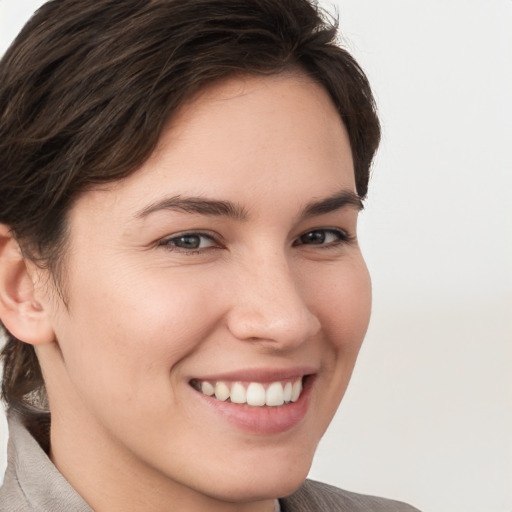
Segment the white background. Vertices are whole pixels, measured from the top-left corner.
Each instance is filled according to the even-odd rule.
[[[374,314],[350,388],[330,429],[321,444],[310,476],[351,490],[399,498],[430,512],[512,512],[512,92],[512,0],[337,0],[344,42],[369,74],[378,102],[385,136],[376,164],[360,235],[374,283]],[[0,0],[0,54],[24,22],[40,1]],[[0,439],[6,435],[0,420]]]

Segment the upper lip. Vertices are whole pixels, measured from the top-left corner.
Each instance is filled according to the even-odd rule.
[[[232,371],[215,374],[211,374],[203,376],[194,376],[193,380],[214,382],[217,381],[230,381],[234,382],[238,381],[257,382],[265,383],[268,382],[274,382],[282,380],[295,379],[300,378],[306,375],[317,373],[317,369],[310,366],[305,366],[301,367],[295,367],[274,369],[266,368],[254,368],[240,369]]]

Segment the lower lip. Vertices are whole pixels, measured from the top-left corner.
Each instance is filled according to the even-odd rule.
[[[311,386],[312,386],[313,376],[309,376],[304,384],[304,387],[298,400],[282,406],[263,406],[257,407],[244,404],[236,404],[229,402],[220,401],[196,391],[195,392],[208,406],[231,423],[244,430],[259,434],[276,434],[288,431],[300,423],[306,415],[308,409]]]

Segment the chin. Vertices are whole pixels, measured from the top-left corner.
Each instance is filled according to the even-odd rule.
[[[287,496],[294,492],[300,487],[307,477],[311,465],[311,461],[304,463],[297,461],[293,466],[275,463],[272,469],[268,470],[269,464],[262,464],[258,470],[257,466],[244,468],[244,470],[239,472],[235,481],[226,477],[221,488],[217,488],[216,497],[224,501],[233,502],[240,502],[259,501],[279,498]]]
[[[231,502],[254,502],[286,497],[294,492],[300,487],[307,477],[307,471],[299,477],[290,478],[289,475],[282,476],[276,481],[271,482],[264,478],[260,479],[254,476],[249,476],[250,481],[240,483],[238,487],[234,485],[227,488],[225,492],[219,492],[213,493],[215,498],[222,501]]]

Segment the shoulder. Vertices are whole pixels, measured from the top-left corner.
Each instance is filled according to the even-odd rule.
[[[359,494],[343,490],[336,487],[318,482],[307,480],[296,492],[280,501],[282,512],[311,512],[319,510],[326,512],[418,512],[418,510],[411,506],[401,502],[373,496]]]
[[[4,477],[3,484],[0,488],[0,512],[6,512],[10,511],[14,512],[26,510],[31,510],[19,481],[18,476],[18,468],[23,466],[24,461],[20,456],[18,448],[20,444],[31,444],[31,439],[25,436],[24,427],[19,417],[11,414],[9,417],[9,435],[7,459],[8,463]]]
[[[33,436],[34,428],[30,432],[26,426],[26,420],[16,411],[10,411],[9,419],[8,462],[3,484],[0,488],[0,512],[16,512],[43,511],[62,512],[66,511],[87,512],[92,512],[91,508],[87,505],[60,473],[48,457],[43,447],[45,443],[41,443]],[[37,430],[37,436],[48,429],[49,419],[39,422]]]

